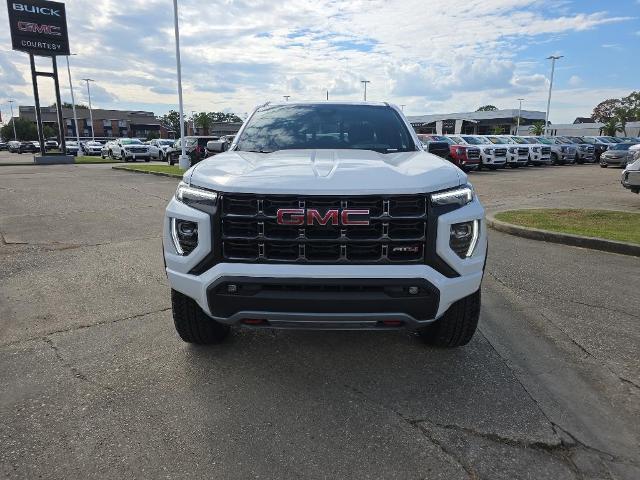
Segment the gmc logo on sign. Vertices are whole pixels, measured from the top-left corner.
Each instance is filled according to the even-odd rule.
[[[44,25],[30,22],[18,21],[18,30],[25,32],[31,32],[35,33],[52,35],[57,36],[62,36],[61,27],[57,26],[49,25]]]
[[[336,226],[341,225],[370,225],[369,217],[370,211],[368,210],[342,209],[344,210],[334,209],[329,210],[323,215],[316,209],[306,209],[300,208],[298,209],[278,209],[277,214],[277,223],[281,225],[290,225],[294,226],[309,225],[332,225]]]

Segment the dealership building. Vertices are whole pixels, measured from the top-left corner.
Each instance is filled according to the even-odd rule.
[[[481,135],[495,133],[497,129],[506,134],[515,134],[518,123],[518,117],[520,113],[520,133],[524,127],[528,131],[529,126],[545,120],[545,112],[511,109],[505,110],[483,111],[457,113],[411,116],[407,117],[417,133],[434,134],[476,134]]]
[[[79,136],[83,138],[90,138],[94,136],[101,139],[128,137],[146,139],[150,134],[164,138],[170,138],[169,132],[161,125],[153,112],[141,111],[129,111],[96,109],[92,109],[93,125],[91,123],[90,111],[86,108],[76,108]],[[63,116],[65,136],[73,139],[77,136],[72,108],[63,108],[62,116]],[[41,107],[41,112],[43,125],[49,125],[57,129],[57,108],[53,107]],[[35,106],[19,106],[19,117],[36,123]]]

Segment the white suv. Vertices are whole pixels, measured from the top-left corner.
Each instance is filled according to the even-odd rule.
[[[529,156],[529,148],[515,142],[510,136],[496,135],[487,135],[486,138],[492,143],[500,145],[505,145],[507,149],[507,165],[513,168],[518,168],[522,166],[526,166],[528,164]]]
[[[174,323],[180,337],[187,342],[206,344],[223,341],[230,327],[355,330],[413,329],[428,343],[451,347],[467,344],[476,329],[480,308],[480,288],[485,264],[487,240],[484,211],[464,172],[449,162],[420,149],[420,141],[399,108],[385,103],[289,103],[257,107],[246,122],[228,150],[194,165],[185,174],[166,210],[163,237],[166,271],[170,285]]]
[[[151,159],[151,155],[149,146],[144,144],[138,139],[122,138],[109,143],[108,156],[112,158],[119,158],[126,162],[133,161],[134,163],[137,159],[141,159],[148,163]]]
[[[479,169],[486,168],[493,170],[505,167],[507,159],[507,150],[506,146],[496,146],[491,142],[482,136],[461,134],[459,135],[448,135],[449,138],[462,145],[471,145],[480,149],[481,165],[480,163]]]

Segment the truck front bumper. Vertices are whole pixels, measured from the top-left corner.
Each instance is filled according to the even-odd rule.
[[[438,215],[434,233],[435,252],[447,268],[418,263],[370,265],[362,264],[309,264],[221,262],[196,275],[192,270],[212,251],[212,216],[180,203],[173,198],[167,208],[163,237],[166,271],[171,288],[193,299],[207,315],[220,323],[278,328],[345,329],[411,328],[430,323],[441,317],[453,303],[478,291],[482,281],[487,249],[487,238],[484,210],[476,198],[469,205]],[[452,224],[477,220],[477,243],[470,257],[460,258],[449,245]],[[178,255],[171,234],[171,217],[198,223],[198,246],[188,255]]]

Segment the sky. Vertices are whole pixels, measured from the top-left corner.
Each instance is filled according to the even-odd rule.
[[[640,0],[277,0],[179,0],[185,111],[226,111],[243,116],[255,106],[268,101],[282,101],[285,94],[297,101],[324,101],[328,89],[330,100],[362,100],[362,80],[368,80],[367,99],[404,105],[406,115],[475,111],[480,105],[491,104],[501,108],[518,108],[518,98],[524,98],[523,109],[545,111],[550,73],[549,55],[565,55],[556,64],[550,120],[554,123],[572,122],[576,116],[589,116],[594,106],[605,98],[618,98],[640,88]],[[81,78],[92,78],[93,107],[152,111],[160,115],[178,106],[172,0],[67,0],[66,5],[72,52],[70,59],[76,102],[86,102],[87,94]],[[8,28],[0,28],[0,107],[4,121],[9,115],[9,97],[24,105],[34,105],[27,54],[12,51]],[[43,106],[55,102],[51,80],[40,79]],[[71,100],[65,61],[59,60],[63,102]],[[0,26],[8,26],[7,10],[0,7]],[[38,58],[38,69],[51,68],[48,58]]]

